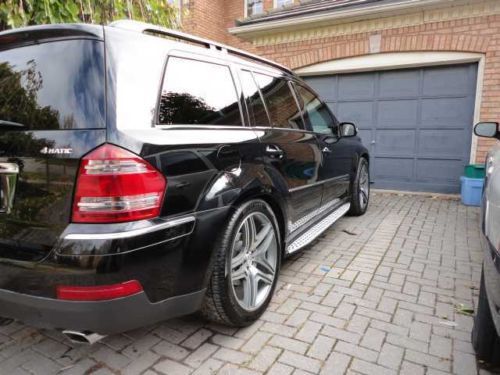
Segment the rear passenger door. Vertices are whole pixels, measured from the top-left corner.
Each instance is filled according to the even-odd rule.
[[[195,56],[177,53],[168,57],[159,104],[157,129],[162,129],[145,149],[145,158],[152,161],[167,177],[168,185],[164,215],[209,209],[228,203],[234,196],[235,187],[243,184],[240,178],[231,172],[239,169],[242,162],[253,162],[254,156],[253,150],[259,145],[259,139],[251,128],[243,126],[239,91],[235,83],[230,65],[215,58]]]
[[[321,161],[321,151],[313,133],[305,130],[302,116],[288,80],[282,77],[275,77],[265,74],[243,70],[240,74],[250,119],[251,125],[258,128],[262,146],[263,159],[269,167],[270,173],[277,173],[281,176],[280,180],[285,182],[289,195],[288,204],[291,231],[298,228],[297,222],[318,208],[321,202],[322,188],[318,183],[318,173]]]

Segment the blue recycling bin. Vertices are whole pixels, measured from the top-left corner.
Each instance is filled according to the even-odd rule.
[[[481,206],[481,200],[484,183],[484,178],[471,178],[463,176],[461,178],[461,197],[463,205],[474,206]]]

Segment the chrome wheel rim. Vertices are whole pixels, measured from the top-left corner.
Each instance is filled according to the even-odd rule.
[[[275,231],[270,219],[265,215],[259,212],[255,212],[248,215],[242,222],[237,231],[232,245],[230,269],[229,275],[234,296],[240,307],[247,311],[253,311],[259,308],[265,302],[271,291],[275,279],[277,266],[278,252],[278,243],[276,237]]]
[[[363,209],[368,205],[369,197],[369,191],[370,187],[369,182],[369,174],[367,166],[363,164],[360,171],[359,182],[359,201],[360,205]]]

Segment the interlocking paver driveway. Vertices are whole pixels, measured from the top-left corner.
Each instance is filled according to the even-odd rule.
[[[276,295],[269,309],[260,320],[250,327],[240,330],[207,324],[194,317],[173,320],[128,333],[110,337],[91,347],[70,345],[58,332],[41,331],[16,323],[0,328],[0,374],[82,374],[86,373],[105,374],[254,374],[266,372],[273,374],[303,374],[310,373],[333,374],[476,374],[478,370],[470,341],[472,318],[458,313],[455,308],[459,303],[472,308],[477,300],[482,253],[479,249],[478,227],[479,209],[463,207],[457,200],[405,195],[375,193],[366,216],[343,218],[306,250],[284,263]]]

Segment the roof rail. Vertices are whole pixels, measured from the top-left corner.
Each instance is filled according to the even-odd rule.
[[[208,48],[230,53],[243,57],[250,58],[286,71],[292,74],[294,73],[288,68],[280,64],[245,51],[235,48],[207,39],[202,38],[178,31],[138,21],[130,20],[120,20],[118,21],[114,21],[108,25],[112,27],[154,35],[166,36],[204,46]]]

